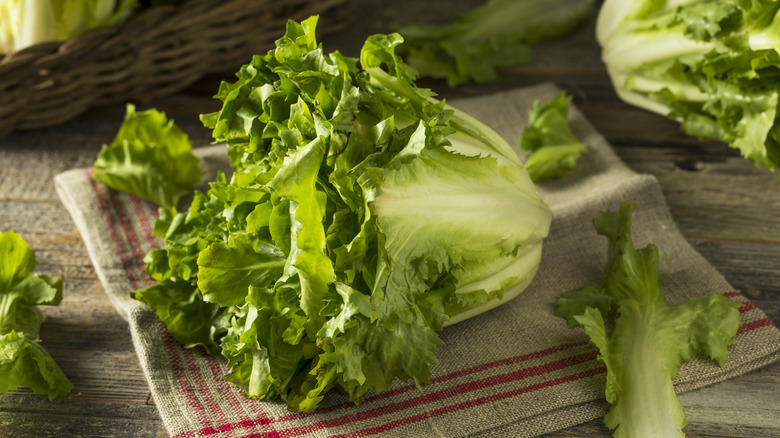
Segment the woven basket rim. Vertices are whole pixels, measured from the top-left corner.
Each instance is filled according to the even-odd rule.
[[[62,123],[93,107],[124,101],[142,102],[178,91],[206,75],[236,69],[259,53],[265,53],[282,34],[288,20],[300,21],[312,15],[328,16],[318,22],[317,32],[322,35],[342,29],[349,19],[350,0],[189,0],[184,4],[155,6],[141,10],[122,24],[90,30],[66,42],[42,42],[0,57],[0,138],[16,130],[40,129]]]
[[[168,4],[144,8],[137,11],[130,15],[128,19],[121,23],[91,29],[65,41],[46,41],[37,43],[18,50],[0,55],[0,75],[3,71],[2,66],[7,63],[14,62],[19,58],[28,58],[33,56],[37,59],[47,56],[68,51],[73,47],[88,46],[90,42],[99,41],[103,42],[118,35],[129,32],[134,33],[138,31],[139,23],[147,22],[145,28],[157,24],[163,19],[170,15],[176,15],[181,11],[207,6],[212,9],[211,4],[224,5],[243,3],[252,4],[254,0],[189,0],[180,4]],[[327,6],[347,3],[347,0],[327,0],[323,1],[311,0],[276,0],[277,3],[301,4],[316,3]]]

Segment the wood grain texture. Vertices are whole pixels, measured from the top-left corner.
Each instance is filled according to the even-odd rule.
[[[37,253],[39,273],[64,277],[64,298],[60,306],[43,308],[47,318],[41,332],[43,343],[75,386],[68,398],[52,402],[23,388],[0,395],[0,437],[161,437],[167,435],[155,407],[135,353],[125,321],[120,318],[102,289],[80,236],[53,189],[53,178],[58,172],[91,165],[100,147],[111,141],[125,112],[123,104],[92,110],[56,128],[14,134],[0,140],[0,231],[14,230],[22,234]],[[780,324],[780,185],[775,174],[756,168],[722,143],[698,141],[683,134],[674,122],[620,102],[599,59],[599,49],[593,36],[593,19],[575,35],[535,46],[532,65],[502,70],[498,81],[449,89],[442,82],[422,80],[421,85],[434,89],[445,99],[476,96],[549,81],[571,93],[578,108],[611,143],[620,157],[634,170],[656,176],[680,231],[732,284],[765,311],[775,324]],[[750,374],[680,396],[689,413],[688,437],[780,437],[780,364],[776,363]],[[367,35],[388,31],[390,24],[424,20],[441,23],[481,2],[476,0],[393,1],[355,0],[355,22],[345,31],[324,39],[325,48],[354,56]],[[221,74],[212,74],[180,93],[153,101],[138,109],[153,106],[168,113],[199,146],[211,143],[210,133],[200,123],[197,115],[218,109],[218,102],[212,99],[220,80],[231,80],[234,67]],[[610,432],[597,420],[546,436],[551,437],[608,437]]]

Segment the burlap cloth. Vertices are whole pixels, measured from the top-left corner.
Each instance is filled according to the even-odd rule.
[[[355,407],[339,394],[329,395],[316,413],[290,413],[283,403],[252,401],[241,396],[238,390],[220,378],[227,371],[223,360],[183,348],[167,334],[151,309],[129,297],[131,291],[148,283],[141,260],[148,249],[161,244],[151,233],[156,215],[155,205],[99,186],[90,177],[90,169],[73,170],[56,176],[57,190],[81,233],[104,288],[129,326],[140,361],[165,425],[172,437],[221,437],[368,436],[372,435],[414,437],[535,436],[604,416],[607,407],[603,393],[605,370],[581,329],[568,329],[564,320],[553,315],[554,299],[561,293],[600,278],[605,265],[606,240],[594,232],[591,219],[600,211],[616,209],[620,201],[632,200],[638,203],[632,222],[636,247],[652,242],[670,262],[662,293],[673,303],[717,291],[742,304],[739,334],[724,368],[700,358],[683,365],[676,383],[679,392],[694,389],[757,369],[780,358],[780,333],[763,312],[732,288],[716,270],[687,243],[676,228],[654,176],[633,173],[617,157],[603,138],[573,106],[570,112],[571,129],[590,149],[573,172],[562,179],[539,184],[541,194],[555,214],[537,277],[522,295],[497,309],[445,329],[431,383],[419,391],[405,381]],[[543,85],[451,103],[484,121],[516,146],[529,109],[535,99],[547,100],[559,91],[552,85]],[[208,170],[227,166],[222,145],[196,149]]]

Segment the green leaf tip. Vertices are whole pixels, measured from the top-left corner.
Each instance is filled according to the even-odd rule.
[[[100,183],[119,191],[130,193],[152,201],[163,207],[175,206],[180,198],[190,193],[195,185],[203,176],[199,161],[192,152],[192,146],[189,137],[171,120],[164,113],[152,108],[144,111],[137,112],[134,105],[127,103],[125,118],[111,144],[103,146],[93,165],[92,177]]]
[[[587,152],[587,146],[580,141],[572,131],[568,119],[569,109],[572,99],[564,92],[560,92],[547,102],[535,101],[529,112],[529,120],[522,132],[519,145],[521,149],[529,151],[525,163],[525,167],[533,181],[539,181],[560,177],[566,172],[574,169],[581,155]]]

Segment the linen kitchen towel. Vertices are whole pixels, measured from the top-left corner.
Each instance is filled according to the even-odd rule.
[[[314,413],[291,413],[283,402],[254,401],[243,397],[238,389],[221,378],[228,372],[225,360],[184,348],[170,337],[151,309],[130,297],[132,291],[150,284],[143,270],[145,252],[163,243],[151,235],[158,208],[149,202],[104,187],[93,180],[89,169],[77,169],[56,176],[57,190],[80,231],[103,286],[119,312],[128,321],[134,344],[165,425],[173,438],[251,436],[255,437],[414,436],[536,436],[603,416],[608,408],[604,397],[605,369],[582,329],[568,329],[564,319],[553,315],[555,300],[561,293],[600,279],[606,262],[606,240],[595,232],[591,221],[601,210],[616,210],[620,201],[637,201],[632,223],[633,237],[637,249],[653,242],[670,263],[662,284],[662,293],[673,303],[718,292],[742,304],[740,332],[723,369],[705,359],[694,359],[681,367],[675,386],[684,392],[746,373],[780,359],[780,333],[762,311],[735,290],[678,232],[655,177],[636,173],[622,163],[604,139],[572,105],[569,122],[575,135],[590,148],[574,170],[560,179],[539,183],[540,194],[555,213],[538,274],[528,289],[512,301],[486,313],[444,329],[431,383],[418,390],[413,384],[397,381],[394,387],[355,406],[337,394],[329,394]],[[560,90],[547,84],[450,103],[485,122],[515,146],[534,100],[547,101]],[[195,149],[209,173],[228,166],[223,145]]]

